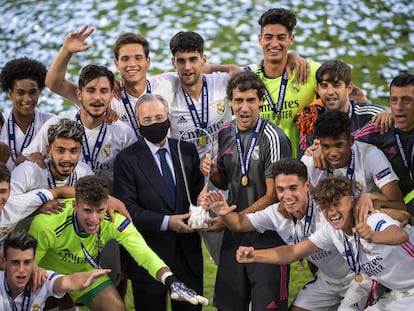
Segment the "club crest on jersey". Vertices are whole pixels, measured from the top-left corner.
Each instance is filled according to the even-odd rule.
[[[0,230],[0,238],[4,237],[8,232],[9,228],[7,227],[2,227]]]
[[[110,144],[105,144],[103,147],[102,152],[101,150],[101,155],[106,158],[107,158],[111,155]]]
[[[255,146],[253,151],[252,154],[252,159],[257,160],[259,159],[260,152],[259,151],[259,146]]]
[[[290,89],[292,93],[297,94],[300,92],[300,87],[299,82],[298,84],[295,80],[292,84]]]
[[[216,105],[216,110],[218,115],[222,115],[224,112],[225,111],[225,107],[224,103],[220,102],[217,102]]]
[[[32,311],[41,311],[42,309],[40,305],[38,304],[33,304],[32,307]]]

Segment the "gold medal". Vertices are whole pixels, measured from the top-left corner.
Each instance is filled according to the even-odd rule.
[[[354,280],[359,283],[361,283],[363,280],[363,276],[359,273],[358,273],[354,276]]]
[[[199,137],[199,141],[200,145],[205,146],[207,143],[207,139],[206,135],[203,135]]]
[[[245,174],[245,176],[242,176],[241,183],[243,187],[244,185],[244,187],[248,185],[248,178]]]
[[[276,117],[276,122],[275,120],[277,126],[278,125],[279,125],[281,120],[280,115]]]
[[[298,261],[296,268],[298,271],[303,271],[304,269],[304,260],[302,259]]]

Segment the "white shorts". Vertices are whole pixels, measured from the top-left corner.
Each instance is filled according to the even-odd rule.
[[[394,290],[379,299],[372,305],[367,308],[366,311],[390,311],[388,310],[397,311],[406,311],[414,309],[414,289],[407,292],[400,292]]]
[[[323,274],[318,271],[312,280],[307,283],[298,294],[292,304],[293,305],[305,309],[315,311],[329,311],[334,310],[347,311],[364,310],[371,288],[372,281],[365,276],[362,283],[358,283],[353,280],[347,284],[341,283],[341,284],[330,282]]]

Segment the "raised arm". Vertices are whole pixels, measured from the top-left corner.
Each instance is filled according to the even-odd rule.
[[[45,83],[48,88],[54,92],[77,104],[79,107],[80,103],[76,95],[77,84],[65,79],[65,76],[69,62],[74,52],[75,53],[85,51],[91,47],[91,45],[84,42],[92,33],[94,29],[88,29],[88,25],[85,25],[78,31],[69,32],[64,39],[63,45],[48,71],[46,76]]]
[[[403,243],[408,241],[409,237],[407,232],[402,228],[401,228],[396,225],[391,225],[381,231],[373,231],[369,225],[365,223],[361,223],[356,226],[356,231],[359,236],[369,242],[377,244],[394,245],[399,245]]]

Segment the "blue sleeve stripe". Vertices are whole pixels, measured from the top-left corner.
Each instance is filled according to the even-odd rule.
[[[38,195],[41,200],[43,205],[44,204],[48,202],[48,200],[45,194],[41,192],[36,193],[37,197]]]
[[[383,224],[387,223],[386,222],[385,220],[381,220],[376,224],[375,228],[375,232],[381,231],[380,230]]]

